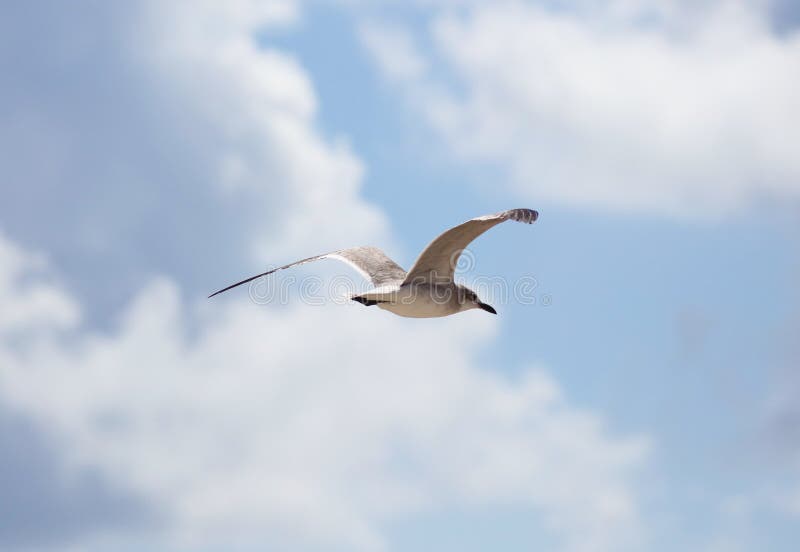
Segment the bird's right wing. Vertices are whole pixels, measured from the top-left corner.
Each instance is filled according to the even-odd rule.
[[[209,298],[228,290],[256,279],[273,273],[277,271],[322,259],[329,258],[336,259],[347,263],[371,281],[376,287],[393,282],[400,282],[405,278],[406,272],[377,247],[363,246],[328,253],[307,258],[251,277],[224,288],[210,295]]]
[[[537,220],[538,212],[534,210],[521,208],[475,218],[448,230],[433,240],[420,255],[408,272],[403,283],[426,283],[452,281],[458,259],[466,247],[476,238],[489,229],[507,220],[512,220],[530,224]]]

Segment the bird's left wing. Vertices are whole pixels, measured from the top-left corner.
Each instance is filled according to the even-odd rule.
[[[403,284],[416,283],[427,283],[452,281],[458,260],[463,251],[474,239],[491,228],[507,220],[512,220],[530,224],[537,220],[538,212],[534,210],[521,208],[475,218],[448,230],[433,240],[420,255],[405,277]]]
[[[401,282],[405,276],[405,271],[378,248],[369,246],[365,246],[341,250],[311,257],[273,269],[238,282],[209,295],[209,298],[238,286],[244,284],[261,277],[269,275],[277,271],[327,258],[337,259],[350,265],[367,278],[377,287],[392,282]]]

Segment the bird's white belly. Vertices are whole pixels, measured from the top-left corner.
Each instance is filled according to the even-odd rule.
[[[433,302],[420,297],[410,303],[388,302],[376,304],[379,308],[386,310],[400,316],[416,318],[426,318],[443,317],[456,313],[449,305]]]
[[[363,296],[379,301],[376,306],[400,316],[416,318],[430,318],[447,316],[459,312],[458,304],[455,297],[455,289],[422,285],[420,286],[404,286],[389,293],[373,294],[366,294]]]

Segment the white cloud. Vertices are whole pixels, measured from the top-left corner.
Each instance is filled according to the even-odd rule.
[[[8,240],[0,231],[0,267],[4,267],[0,272],[0,337],[3,333],[49,329],[65,329],[73,326],[80,320],[80,311],[76,303],[66,294],[46,282],[38,281],[25,281],[24,276],[46,270],[47,264],[42,256],[30,254]]]
[[[208,151],[197,153],[210,156],[214,166],[213,179],[228,193],[240,192],[262,202],[271,219],[263,233],[254,235],[253,257],[263,261],[266,245],[274,258],[288,241],[294,248],[308,246],[335,248],[359,235],[374,234],[378,240],[386,238],[386,222],[381,212],[361,199],[359,192],[364,170],[360,161],[341,140],[330,143],[321,136],[316,123],[317,99],[308,75],[292,57],[280,51],[259,45],[256,37],[259,30],[293,21],[299,8],[294,1],[243,1],[231,3],[206,2],[201,10],[193,3],[180,3],[167,7],[163,2],[150,2],[144,15],[150,35],[148,48],[142,52],[148,69],[161,84],[210,127],[214,139]],[[281,209],[276,209],[270,198],[282,194]],[[319,227],[327,228],[321,241]]]
[[[192,294],[205,291],[223,278],[222,267],[238,270],[357,244],[368,234],[377,245],[388,245],[388,224],[383,212],[360,195],[366,168],[341,136],[326,136],[319,126],[317,97],[309,74],[293,56],[268,44],[275,28],[291,25],[299,10],[296,2],[278,0],[263,2],[140,2],[104,5],[85,14],[55,2],[44,19],[38,10],[16,9],[0,26],[11,50],[24,54],[0,58],[0,67],[11,85],[0,88],[0,117],[9,122],[0,129],[0,178],[12,188],[0,206],[3,227],[23,242],[49,249],[71,288],[92,301],[87,307],[90,318],[99,305],[118,307],[117,297],[127,297],[148,275],[167,272]]]
[[[569,550],[618,550],[640,531],[639,496],[633,482],[648,450],[646,439],[613,437],[596,414],[575,409],[544,370],[531,368],[514,381],[475,361],[477,351],[491,340],[495,321],[476,312],[443,321],[407,321],[359,305],[273,308],[230,302],[187,304],[180,297],[185,288],[166,278],[150,280],[123,309],[115,330],[100,330],[81,324],[80,312],[90,307],[54,283],[46,263],[0,235],[0,401],[52,431],[73,468],[93,468],[165,510],[165,546],[261,544],[279,538],[368,550],[384,546],[383,524],[401,514],[418,515],[459,505],[509,504],[532,508]],[[244,242],[255,258],[268,243],[272,260],[308,247],[313,252],[354,242],[356,234],[388,240],[385,217],[359,195],[363,166],[347,146],[321,136],[316,121],[317,100],[309,76],[293,57],[258,45],[254,36],[261,28],[291,23],[298,13],[294,2],[243,2],[149,3],[87,27],[87,44],[46,31],[40,39],[55,37],[40,73],[52,76],[50,50],[67,66],[105,75],[103,82],[33,103],[37,117],[19,108],[4,143],[22,145],[9,156],[10,174],[41,196],[41,182],[70,183],[87,200],[54,211],[55,221],[42,212],[38,218],[82,243],[89,238],[108,270],[140,268],[147,252],[174,236],[178,247],[166,253],[219,258],[196,245],[224,230],[201,215],[229,209],[231,236]],[[403,76],[426,71],[410,54],[398,62]],[[49,163],[28,164],[27,142],[43,146],[35,153]],[[97,105],[62,104],[73,97],[90,97]],[[114,40],[93,44],[98,27]],[[111,98],[98,93],[107,80],[115,90]],[[92,289],[118,293],[116,281]],[[39,166],[53,172],[40,182]],[[93,58],[108,47],[110,59]],[[80,125],[69,119],[75,107]]]
[[[409,51],[413,47],[390,39],[378,47],[382,33],[366,33],[366,43],[390,78],[395,78],[456,155],[466,159],[495,162],[508,167],[515,191],[532,200],[549,200],[590,208],[703,217],[731,214],[758,200],[800,198],[800,160],[793,145],[800,142],[800,130],[794,122],[800,117],[800,77],[795,69],[800,53],[800,33],[774,35],[763,4],[739,2],[703,3],[628,1],[550,10],[532,3],[512,2],[481,4],[456,12],[444,10],[431,16],[431,58],[439,64],[422,77],[399,73],[385,50]]]
[[[150,282],[125,310],[116,329],[106,333],[73,326],[69,343],[50,333],[31,335],[16,346],[0,341],[0,400],[53,430],[73,466],[97,468],[112,481],[122,482],[167,512],[167,545],[261,544],[282,535],[294,543],[372,550],[384,547],[383,524],[390,519],[458,506],[519,505],[545,521],[567,550],[620,550],[641,531],[639,496],[634,484],[648,447],[644,438],[613,438],[597,415],[576,409],[562,395],[556,382],[541,369],[528,369],[518,380],[499,375],[494,366],[478,366],[475,353],[492,338],[497,321],[476,312],[444,320],[410,321],[357,305],[265,307],[250,303],[185,305],[175,284],[163,279]],[[31,278],[52,295],[71,301],[64,291],[30,273],[23,256],[0,256],[0,273],[16,275],[4,281],[0,296],[16,296]],[[0,251],[16,248],[2,238]]]

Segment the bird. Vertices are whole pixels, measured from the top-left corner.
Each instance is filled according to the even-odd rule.
[[[458,260],[465,249],[473,240],[491,228],[508,220],[531,224],[538,219],[538,212],[532,209],[518,208],[474,218],[447,230],[437,237],[424,249],[407,273],[381,250],[372,246],[364,246],[345,249],[306,258],[250,277],[212,293],[209,298],[251,281],[274,273],[278,271],[323,259],[335,259],[347,263],[371,282],[373,288],[363,293],[352,295],[350,299],[365,306],[376,306],[400,316],[412,318],[430,318],[443,317],[473,309],[479,309],[494,314],[498,313],[492,306],[481,301],[476,292],[466,286],[455,282],[454,277]]]

